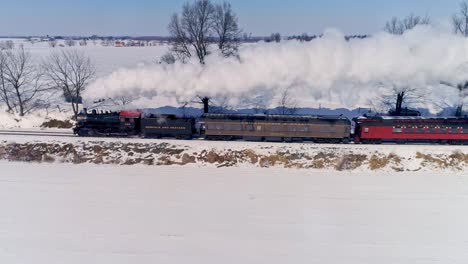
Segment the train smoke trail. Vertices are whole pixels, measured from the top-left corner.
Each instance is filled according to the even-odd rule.
[[[266,106],[273,106],[278,102],[274,100],[282,90],[289,89],[302,107],[310,106],[314,107],[320,104],[333,107],[341,106],[350,108],[368,105],[382,90],[394,86],[399,87],[407,86],[420,87],[428,97],[424,106],[431,108],[441,99],[449,103],[456,102],[456,90],[440,85],[441,81],[456,83],[468,79],[468,40],[459,36],[427,26],[421,26],[400,36],[396,36],[381,32],[369,38],[346,41],[343,34],[336,30],[328,30],[323,37],[309,42],[285,41],[281,43],[261,43],[244,45],[240,52],[240,60],[222,58],[214,54],[208,57],[205,66],[201,66],[195,59],[187,64],[159,65],[144,66],[132,69],[122,69],[97,80],[84,96],[89,99],[131,95],[141,98],[138,102],[144,106],[163,106],[191,100],[197,95],[228,98],[230,105],[241,106],[249,99],[259,97],[266,101]],[[157,105],[153,105],[158,98]]]

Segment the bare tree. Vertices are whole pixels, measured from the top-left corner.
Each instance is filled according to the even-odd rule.
[[[0,42],[0,50],[10,50],[14,49],[15,45],[15,43],[11,40],[6,40],[8,41],[4,41]]]
[[[175,56],[171,53],[167,53],[163,55],[160,59],[158,63],[161,64],[173,64],[177,61],[176,60]]]
[[[419,25],[429,25],[431,22],[430,18],[427,15],[423,17],[414,15],[415,14],[410,14],[410,15],[403,19],[402,24],[403,22],[403,28],[405,31],[410,30]]]
[[[214,13],[215,9],[210,0],[197,0],[192,3],[186,3],[183,7],[182,13],[180,19],[177,13],[173,15],[168,27],[171,37],[172,51],[178,55],[183,60],[191,57],[192,53],[191,49],[194,49],[197,56],[201,64],[205,64],[205,57],[209,54],[210,34],[212,30],[214,21]]]
[[[133,101],[132,97],[128,96],[122,96],[124,95],[109,99],[115,104],[113,105],[120,106],[125,106],[131,104]]]
[[[49,47],[54,48],[57,46],[57,40],[53,39],[48,41]]]
[[[448,82],[441,82],[441,84],[448,86],[457,90],[458,94],[458,100],[456,108],[455,115],[459,117],[463,115],[463,110],[465,98],[468,96],[468,82],[462,82],[457,84],[453,84]]]
[[[427,16],[423,17],[414,15],[415,14],[411,14],[406,17],[402,19],[396,18],[398,17],[394,17],[389,21],[387,22],[384,28],[385,31],[391,34],[397,35],[401,35],[403,34],[407,31],[412,29],[419,25],[426,25],[431,23],[431,19]]]
[[[76,41],[72,39],[66,39],[65,42],[64,42],[66,46],[71,47],[76,45]]]
[[[393,17],[391,20],[386,23],[384,30],[389,33],[391,34],[398,35],[402,35],[404,32],[399,20],[397,17]]]
[[[382,94],[378,100],[378,102],[388,109],[390,114],[395,116],[406,115],[404,110],[411,106],[415,106],[420,103],[424,102],[424,95],[421,89],[413,87],[407,86],[402,86],[392,85],[388,92]]]
[[[5,53],[6,58],[4,63],[3,74],[4,81],[9,91],[7,95],[11,108],[21,116],[23,116],[28,113],[37,108],[43,106],[46,102],[40,99],[40,95],[47,90],[47,88],[42,81],[42,74],[33,62],[29,53],[25,52],[23,48],[21,48],[14,52],[10,51]]]
[[[178,15],[174,14],[171,18],[171,21],[168,27],[168,29],[171,35],[171,50],[183,63],[192,56],[191,50],[192,42],[189,37],[185,30],[182,26]]]
[[[11,89],[5,78],[6,56],[4,52],[0,50],[0,100],[6,105],[8,113],[9,112],[13,112],[13,108],[11,103],[10,102],[10,98],[12,97],[11,90]]]
[[[270,37],[270,41],[273,41],[279,43],[277,42],[281,42],[282,38],[280,33],[272,33]]]
[[[67,102],[71,103],[71,104],[75,119],[79,112],[79,106],[82,102],[82,94],[89,84],[94,79],[96,72],[95,67],[90,58],[83,53],[76,50],[61,50],[63,51],[53,53],[49,56],[48,60],[44,62],[44,68],[46,71],[46,76],[53,84],[55,88],[63,91],[63,94]]]
[[[452,23],[454,28],[455,33],[460,34],[461,34],[466,37],[468,37],[468,3],[465,1],[460,3],[460,8],[458,14],[453,15],[452,19]]]
[[[212,100],[211,97],[206,96],[202,96],[198,95],[189,103],[202,104],[203,106],[203,113],[210,113],[210,108]],[[184,104],[187,105],[187,104],[188,103]]]
[[[226,57],[237,56],[240,43],[241,30],[239,28],[237,15],[233,11],[230,4],[226,2],[215,6],[214,21],[214,30],[216,33],[218,40],[218,47],[222,53]]]
[[[229,3],[224,3],[219,5],[215,5],[209,0],[195,0],[194,2],[184,4],[181,15],[175,14],[172,16],[168,27],[171,37],[171,51],[183,62],[196,55],[201,64],[205,64],[205,57],[210,54],[209,44],[216,43],[224,56],[237,56],[237,51],[240,44],[240,36],[241,32],[238,26],[238,20]]]
[[[300,37],[299,35],[299,41],[303,42],[306,41],[310,41],[311,39],[307,33],[302,33]]]
[[[291,115],[296,114],[297,110],[298,110],[297,106],[297,102],[296,100],[292,98],[291,92],[289,87],[282,91],[279,100],[278,114],[283,115]]]

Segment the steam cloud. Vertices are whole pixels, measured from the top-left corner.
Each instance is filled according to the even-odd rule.
[[[178,63],[171,65],[149,65],[131,69],[122,69],[95,81],[84,97],[90,99],[130,95],[141,99],[139,107],[148,106],[154,107],[175,104],[182,101],[189,101],[198,95],[227,98],[231,106],[243,106],[254,98],[262,98],[268,106],[275,106],[278,95],[285,89],[289,89],[301,107],[313,107],[319,104],[335,107],[364,107],[386,88],[408,86],[419,87],[429,96],[425,106],[433,109],[436,101],[444,100],[449,103],[456,102],[456,90],[439,84],[442,81],[454,83],[468,80],[468,40],[459,36],[427,26],[421,26],[400,36],[396,36],[381,32],[369,38],[346,41],[343,34],[335,30],[328,30],[323,37],[309,42],[285,41],[281,43],[261,43],[244,45],[240,52],[240,60],[232,58],[226,59],[214,54],[208,57],[205,66],[201,66],[195,59],[187,64]],[[157,98],[160,105],[154,105]]]

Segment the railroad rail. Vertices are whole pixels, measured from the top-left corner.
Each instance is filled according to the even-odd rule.
[[[0,136],[3,135],[8,135],[29,136],[38,136],[42,137],[46,136],[63,137],[76,137],[73,133],[72,131],[58,131],[38,130],[27,130],[19,129],[21,130],[9,129],[3,129],[5,130],[0,130]]]

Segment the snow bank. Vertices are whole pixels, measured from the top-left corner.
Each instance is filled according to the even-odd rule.
[[[71,116],[70,112],[64,112],[39,110],[33,113],[26,115],[22,117],[16,114],[12,114],[8,113],[0,107],[0,129],[13,129],[20,128],[25,129],[36,128],[40,128],[43,123],[50,120],[54,119],[59,120],[70,120]]]
[[[26,136],[21,138],[7,136],[0,143],[0,159],[15,161],[42,162],[59,162],[81,164],[85,163],[131,165],[168,166],[172,165],[202,167],[269,167],[307,169],[314,169],[338,171],[462,171],[468,168],[468,146],[384,145],[378,146],[364,145],[277,144],[273,143],[227,142],[210,142],[201,140],[185,141],[175,141],[132,139],[123,140],[113,139],[85,139],[73,138],[69,139],[51,138],[38,141]]]

